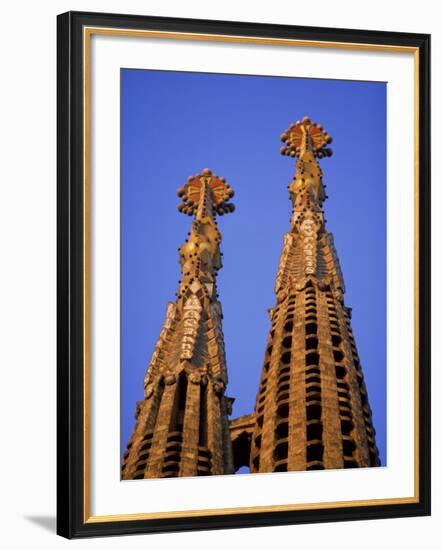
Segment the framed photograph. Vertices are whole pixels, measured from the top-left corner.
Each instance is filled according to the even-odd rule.
[[[429,515],[430,502],[430,35],[90,13],[70,12],[58,16],[58,534],[66,538]]]

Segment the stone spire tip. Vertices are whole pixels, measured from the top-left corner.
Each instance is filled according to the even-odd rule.
[[[332,150],[326,146],[332,142],[332,137],[326,132],[322,126],[315,123],[306,115],[302,120],[290,125],[288,129],[280,136],[281,141],[285,144],[280,150],[281,154],[292,157],[300,157],[303,152],[309,152],[318,158],[327,157],[332,155]]]
[[[189,215],[193,215],[211,210],[212,214],[216,214],[221,215],[233,212],[235,208],[234,204],[228,202],[234,195],[234,191],[224,178],[222,178],[213,173],[209,168],[205,168],[199,173],[193,176],[190,176],[184,186],[179,188],[177,192],[182,202],[178,205],[178,210],[183,213]]]

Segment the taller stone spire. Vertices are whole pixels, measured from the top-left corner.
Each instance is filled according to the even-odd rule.
[[[178,252],[182,275],[179,285],[176,301],[167,305],[166,318],[144,379],[144,399],[137,404],[135,428],[127,446],[122,465],[122,479],[130,479],[207,475],[233,473],[232,451],[228,423],[228,415],[232,400],[225,396],[227,373],[222,326],[222,312],[216,289],[216,274],[222,266],[220,247],[221,236],[216,223],[216,216],[234,211],[234,205],[228,202],[234,191],[224,180],[207,169],[192,177],[177,191],[183,202],[178,207],[181,212],[194,217],[190,233]]]
[[[276,304],[270,311],[271,326],[254,414],[254,426],[251,432],[250,472],[263,472],[375,466],[380,465],[366,389],[350,322],[351,310],[344,305],[344,283],[332,236],[326,229],[322,206],[326,197],[318,159],[332,154],[328,146],[332,139],[322,128],[306,117],[292,125],[280,136],[285,145],[280,149],[283,154],[296,159],[296,173],[289,186],[289,192],[293,207],[290,231],[285,234],[283,248],[275,284]]]

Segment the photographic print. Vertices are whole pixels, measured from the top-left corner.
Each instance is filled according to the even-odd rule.
[[[66,538],[428,515],[430,511],[430,357],[429,35],[77,12],[68,12],[58,17],[58,311],[57,532]]]
[[[358,468],[386,466],[386,83],[125,69],[121,69],[121,298],[122,302],[121,409],[122,480],[151,478]]]

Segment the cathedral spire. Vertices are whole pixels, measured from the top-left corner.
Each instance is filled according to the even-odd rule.
[[[179,283],[176,301],[168,304],[165,320],[144,379],[144,400],[139,402],[136,411],[136,424],[123,459],[122,479],[131,479],[220,474],[233,472],[232,451],[228,425],[228,416],[232,400],[224,395],[227,382],[227,371],[222,328],[222,312],[216,289],[216,273],[221,268],[220,235],[215,216],[234,211],[234,205],[228,202],[234,191],[224,180],[207,169],[192,177],[177,191],[182,200],[178,208],[182,212],[194,217],[188,237],[179,250],[182,277]]]
[[[250,471],[261,472],[378,466],[379,461],[367,392],[351,327],[351,310],[344,305],[344,284],[332,235],[326,229],[322,206],[326,197],[318,159],[332,155],[327,146],[332,140],[322,127],[305,117],[282,134],[281,139],[285,144],[280,152],[296,159],[296,173],[289,186],[293,209],[290,231],[285,234],[283,249],[275,284],[276,304],[270,311],[271,326],[256,403],[254,427],[251,433]]]

